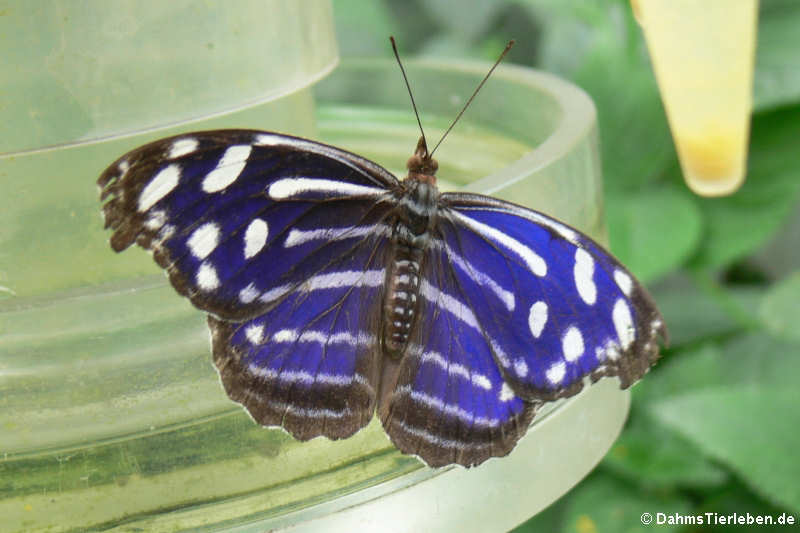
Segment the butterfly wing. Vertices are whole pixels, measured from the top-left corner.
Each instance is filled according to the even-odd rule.
[[[323,271],[308,278],[300,287],[280,299],[275,307],[263,314],[241,323],[225,321],[209,316],[214,359],[224,386],[230,398],[244,405],[256,421],[265,426],[282,426],[297,439],[304,440],[321,435],[334,439],[348,437],[367,424],[374,414],[381,344],[374,334],[384,292],[386,239],[377,234],[366,238],[358,238],[349,255],[338,257]]]
[[[489,458],[507,455],[526,432],[538,404],[524,401],[512,391],[494,360],[492,350],[478,323],[478,317],[465,303],[458,279],[460,273],[451,266],[441,247],[433,246],[426,256],[420,290],[420,323],[401,361],[385,360],[379,411],[384,427],[395,445],[403,452],[420,456],[429,466],[442,466],[455,463],[465,466],[477,465]],[[441,242],[441,236],[434,236],[435,242]]]
[[[623,388],[627,388],[644,374],[659,356],[657,338],[667,336],[664,322],[646,291],[620,263],[587,236],[540,213],[504,201],[473,194],[444,193],[438,228],[441,235],[440,250],[455,273],[456,291],[474,315],[503,375],[515,393],[528,400],[545,401],[570,396],[580,391],[587,376],[594,382],[604,376],[618,376]]]
[[[339,237],[367,233],[382,220],[391,205],[390,190],[399,186],[395,177],[374,163],[339,149],[298,138],[251,130],[223,130],[193,133],[160,140],[129,152],[108,168],[99,179],[106,228],[112,228],[111,247],[118,252],[135,243],[153,252],[155,261],[166,270],[173,286],[197,307],[226,320],[244,319],[260,314],[272,306],[268,290],[287,291],[324,268],[331,259],[347,252],[353,241]],[[293,245],[315,235],[325,236],[312,247]],[[325,226],[335,220],[339,229]]]
[[[374,410],[377,373],[375,321],[382,299],[388,234],[384,221],[393,206],[391,191],[399,183],[384,169],[353,154],[306,140],[264,132],[241,130],[225,130],[187,134],[154,142],[121,157],[99,178],[107,228],[112,228],[111,246],[118,252],[135,243],[151,251],[179,293],[210,314],[214,359],[229,397],[243,404],[257,421],[265,425],[280,425],[302,440],[322,434],[336,439],[352,434],[369,421]]]

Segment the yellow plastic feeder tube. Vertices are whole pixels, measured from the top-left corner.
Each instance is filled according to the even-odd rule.
[[[642,26],[686,183],[695,193],[705,196],[721,196],[734,193],[745,179],[750,119],[758,0],[631,0],[634,13]]]

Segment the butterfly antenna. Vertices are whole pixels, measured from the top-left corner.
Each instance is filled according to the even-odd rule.
[[[468,100],[434,148],[430,153],[431,158],[436,150],[445,138],[450,132],[471,103],[482,87],[499,64],[515,43],[515,40],[510,40],[503,51]]]
[[[410,85],[404,68],[399,56],[394,37],[390,35],[390,39],[395,57],[401,70],[411,101],[414,112],[418,123],[426,150],[427,150],[427,143],[418,112]]]

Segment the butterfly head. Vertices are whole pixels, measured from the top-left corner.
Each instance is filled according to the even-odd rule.
[[[412,179],[434,185],[436,184],[435,174],[438,168],[438,164],[436,160],[432,158],[428,151],[426,142],[424,136],[419,139],[414,153],[409,159],[407,163],[407,168],[409,172],[407,179]]]

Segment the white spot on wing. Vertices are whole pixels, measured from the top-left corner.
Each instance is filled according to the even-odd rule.
[[[291,343],[296,341],[299,336],[298,332],[296,330],[292,330],[284,329],[285,330],[280,330],[274,334],[272,340],[277,343]]]
[[[239,299],[242,303],[247,304],[251,303],[258,297],[260,293],[252,282],[249,284],[239,292]]]
[[[442,448],[451,448],[460,450],[473,449],[482,449],[490,446],[493,444],[471,442],[453,439],[447,439],[429,432],[424,429],[412,426],[405,423],[398,419],[392,419],[391,423],[409,434],[431,443]]]
[[[582,248],[577,248],[575,254],[575,263],[573,271],[574,279],[578,293],[585,303],[592,305],[596,302],[597,290],[596,286],[593,280],[594,268],[594,261],[591,255]]]
[[[359,384],[372,391],[372,387],[364,376],[356,373],[352,375],[340,374],[332,374],[323,372],[319,372],[315,374],[301,370],[277,370],[252,364],[248,366],[248,371],[252,374],[265,379],[276,380],[285,383],[301,383],[305,385],[310,385],[316,382],[317,383],[336,386],[350,386],[354,384]]]
[[[546,372],[546,377],[551,384],[556,385],[560,384],[563,380],[565,376],[566,372],[566,364],[562,361],[552,365]]]
[[[619,346],[615,341],[611,339],[607,339],[603,347],[596,348],[596,357],[598,361],[606,359],[613,361],[617,359],[620,355],[620,351]]]
[[[567,330],[562,339],[562,347],[565,359],[570,362],[574,361],[580,357],[584,352],[584,342],[580,330],[574,326],[570,326]]]
[[[515,310],[515,298],[514,293],[505,289],[497,283],[494,279],[478,269],[470,262],[456,252],[448,245],[444,242],[434,238],[432,245],[444,249],[449,260],[463,271],[474,281],[479,285],[486,286],[500,299],[509,311]]]
[[[220,282],[215,268],[210,264],[204,261],[200,266],[197,272],[196,281],[199,288],[205,291],[209,291],[214,290],[219,287]]]
[[[182,172],[178,164],[172,164],[159,171],[143,189],[138,200],[138,211],[145,212],[172,191],[177,186]]]
[[[398,388],[395,392],[395,396],[400,396],[407,395],[415,401],[445,414],[465,421],[479,427],[497,427],[500,423],[498,418],[476,417],[456,404],[447,403],[436,397],[414,390],[410,386],[406,385]]]
[[[633,285],[631,277],[626,273],[619,269],[614,270],[614,278],[617,284],[622,291],[626,296],[630,296]]]
[[[451,375],[455,375],[464,379],[485,390],[491,390],[492,386],[491,381],[485,376],[478,373],[472,372],[466,367],[460,364],[447,361],[442,355],[434,351],[429,351],[421,354],[420,359],[421,363],[432,363],[444,370]]]
[[[490,338],[490,344],[495,355],[503,367],[504,368],[508,368],[511,363],[509,358],[502,348],[495,340]]]
[[[529,369],[527,363],[522,359],[517,359],[514,363],[514,368],[515,372],[518,377],[526,377],[528,373]]]
[[[625,350],[632,344],[635,338],[635,330],[631,313],[629,308],[624,299],[620,298],[615,303],[612,313],[612,318],[622,349]]]
[[[472,310],[454,297],[441,291],[423,278],[420,284],[420,295],[433,304],[442,309],[447,311],[457,318],[475,329],[480,331],[477,320]]]
[[[245,245],[244,254],[246,260],[256,255],[265,245],[268,235],[268,227],[267,222],[259,218],[255,218],[248,226],[244,237]]]
[[[282,286],[275,287],[266,291],[260,296],[259,300],[265,303],[269,303],[278,299],[289,293],[291,289],[291,285],[280,285]]]
[[[510,236],[492,227],[464,215],[454,210],[449,212],[463,224],[477,233],[501,245],[514,253],[522,259],[526,264],[531,272],[540,277],[547,275],[547,265],[543,259],[527,246]]]
[[[529,211],[525,214],[527,219],[528,218],[554,231],[569,242],[575,245],[579,245],[579,240],[576,232],[564,225],[554,220],[539,213]]]
[[[532,334],[535,338],[539,338],[547,321],[548,315],[548,305],[543,301],[537,301],[531,306],[529,314],[529,327]]]
[[[315,290],[346,287],[369,286],[374,287],[384,284],[385,270],[381,269],[376,270],[362,271],[344,271],[327,273],[314,276],[310,278],[301,287],[304,292],[311,292]]]
[[[385,270],[379,269],[366,271],[344,271],[322,274],[311,277],[298,287],[298,290],[306,293],[324,289],[332,289],[344,287],[360,287],[364,286],[375,287],[384,284]],[[291,291],[293,287],[292,285],[282,285],[268,290],[261,295],[260,301],[267,303],[277,300]]]
[[[187,155],[195,151],[199,145],[199,143],[196,139],[189,137],[179,139],[173,142],[167,158],[172,159]]]
[[[503,381],[499,395],[499,400],[504,403],[512,400],[515,396],[512,390],[505,381],[504,383]]]
[[[209,222],[199,227],[195,230],[187,241],[187,245],[194,256],[199,259],[205,259],[217,246],[219,242],[219,227],[214,223]]]
[[[266,134],[260,134],[255,137],[254,145],[261,146],[274,146],[282,144],[286,142],[286,139],[276,135]]]
[[[249,145],[233,145],[226,149],[216,168],[206,175],[202,184],[202,188],[205,192],[210,193],[217,192],[223,190],[233,183],[240,175],[247,163],[247,159],[251,153],[252,147]]]
[[[308,192],[317,193],[329,193],[333,195],[346,197],[351,196],[366,196],[370,197],[379,196],[386,192],[384,189],[331,180],[304,178],[286,178],[275,181],[269,188],[268,193],[271,198],[276,200],[280,200],[303,195]]]
[[[489,379],[485,376],[478,374],[474,374],[471,379],[472,383],[481,388],[485,390],[491,390],[492,385]]]
[[[329,228],[313,230],[304,230],[292,229],[284,242],[284,247],[288,248],[301,245],[310,242],[318,240],[332,241],[363,237],[368,235],[385,236],[390,236],[391,230],[387,225],[381,224],[379,225],[346,227],[340,228]]]
[[[167,216],[165,211],[157,210],[152,212],[146,220],[144,225],[147,229],[154,230],[158,230],[165,224],[167,220]]]
[[[245,330],[245,335],[250,342],[254,345],[260,344],[263,339],[264,325],[249,325]]]
[[[170,224],[165,224],[159,232],[159,239],[163,241],[170,238],[174,234],[175,230],[175,226]]]
[[[311,330],[304,331],[301,333],[293,329],[283,329],[275,333],[272,338],[273,342],[278,343],[293,343],[297,342],[306,343],[316,343],[321,345],[340,344],[346,344],[352,347],[366,347],[373,346],[376,341],[374,336],[364,332],[359,332],[355,335],[348,332],[340,332],[333,334],[326,332]]]

